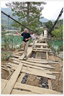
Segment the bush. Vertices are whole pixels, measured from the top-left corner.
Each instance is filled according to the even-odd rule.
[[[7,62],[11,56],[12,52],[4,53],[6,52],[1,52],[1,60],[4,61],[6,60]]]
[[[60,47],[59,45],[58,51],[63,51],[63,43]]]

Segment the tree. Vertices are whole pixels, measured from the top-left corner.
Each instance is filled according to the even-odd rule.
[[[27,21],[27,25],[26,25],[29,28],[30,27],[32,29],[34,26],[35,25],[36,28],[36,25],[38,26],[38,24],[41,22],[39,20],[41,15],[41,12],[43,10],[42,4],[46,4],[45,2],[12,2],[12,3],[9,3],[5,5],[9,6],[12,9],[12,11],[14,11],[13,16],[17,15],[19,20],[20,20],[20,23],[21,21]],[[37,24],[35,25],[35,24]],[[31,25],[32,25],[32,26]]]
[[[62,41],[63,39],[63,24],[61,24],[61,26],[57,29],[56,29],[53,31],[52,32],[53,37],[55,37],[60,40]]]
[[[49,21],[44,24],[44,27],[45,25],[47,29],[48,27],[48,33],[50,34],[52,33],[49,33],[49,31],[52,27],[53,25],[52,21],[49,20]]]
[[[55,29],[58,29],[59,25],[60,27],[62,23],[63,25],[63,19],[60,20],[59,19],[56,25],[55,24]]]
[[[58,52],[63,50],[63,40],[62,42],[63,38],[63,24],[60,24],[62,25],[57,28],[59,29],[55,29],[53,32],[52,30],[53,40],[54,38],[53,43],[56,39],[57,42],[57,40],[61,41],[61,44],[57,50]]]
[[[61,26],[59,28],[59,33],[60,39],[62,42],[63,38],[63,24],[61,24]]]
[[[5,26],[3,25],[1,25],[2,32],[3,31],[5,30]]]

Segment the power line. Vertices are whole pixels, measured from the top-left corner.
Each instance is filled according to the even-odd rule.
[[[13,18],[9,15],[2,11],[0,12],[3,13],[5,15],[9,18],[10,18],[16,22],[23,26],[29,30],[34,32],[34,31],[25,26]]]

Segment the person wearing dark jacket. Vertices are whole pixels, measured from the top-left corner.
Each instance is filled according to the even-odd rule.
[[[28,33],[28,29],[25,29],[23,33],[21,34],[17,32],[16,32],[19,36],[23,36],[23,44],[24,56],[25,54],[24,59],[27,59],[27,55],[28,45],[29,41],[28,43],[29,39],[31,39],[31,36],[29,32]]]

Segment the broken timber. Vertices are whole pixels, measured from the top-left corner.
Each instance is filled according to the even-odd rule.
[[[56,79],[56,76],[52,75],[52,73],[55,73],[48,70],[51,68],[51,69],[55,69],[55,67],[48,64],[54,63],[55,64],[59,62],[57,62],[48,60],[48,53],[49,51],[48,44],[46,43],[37,43],[37,40],[35,43],[35,48],[36,49],[32,50],[32,47],[28,47],[28,50],[27,54],[29,58],[30,56],[32,53],[32,51],[46,52],[46,60],[44,59],[28,58],[26,61],[24,61],[22,60],[24,56],[23,52],[18,52],[13,55],[14,57],[18,57],[16,58],[11,58],[12,60],[12,64],[11,62],[6,64],[8,67],[14,70],[14,72],[11,77],[10,80],[6,80],[2,79],[1,92],[3,94],[60,94],[62,93],[52,90],[51,78],[52,79]],[[26,73],[31,74],[38,76],[42,76],[48,78],[49,88],[49,89],[42,88],[29,85],[25,84],[22,84],[21,82],[23,78]],[[40,46],[40,48],[36,48],[36,46]],[[44,37],[45,41],[44,39],[45,42],[47,38]],[[40,42],[41,42],[42,38],[41,36]],[[18,56],[20,55],[21,55],[22,53],[22,56]],[[32,44],[33,43],[29,44],[32,45]],[[47,48],[44,48],[45,47]]]
[[[35,87],[35,86],[27,85],[27,84],[21,84],[22,83],[16,82],[16,84],[13,86],[13,89],[12,89],[11,94],[62,94],[60,92],[54,91],[50,89],[40,88],[39,87]],[[5,85],[7,85],[8,80],[4,80],[2,79],[2,85],[4,83]],[[21,89],[21,90],[18,90],[18,89]],[[25,90],[27,90],[26,92]],[[5,89],[6,87],[4,88]],[[10,90],[10,89],[9,90]],[[21,90],[22,90],[22,91]],[[5,93],[4,93],[5,94]],[[8,93],[7,93],[8,94]]]
[[[23,65],[24,64],[20,64],[22,63],[20,62],[18,67],[11,77],[11,79],[10,79],[5,87],[5,88],[2,92],[2,94],[10,94],[13,88],[16,81],[18,77],[19,73],[20,72]]]

